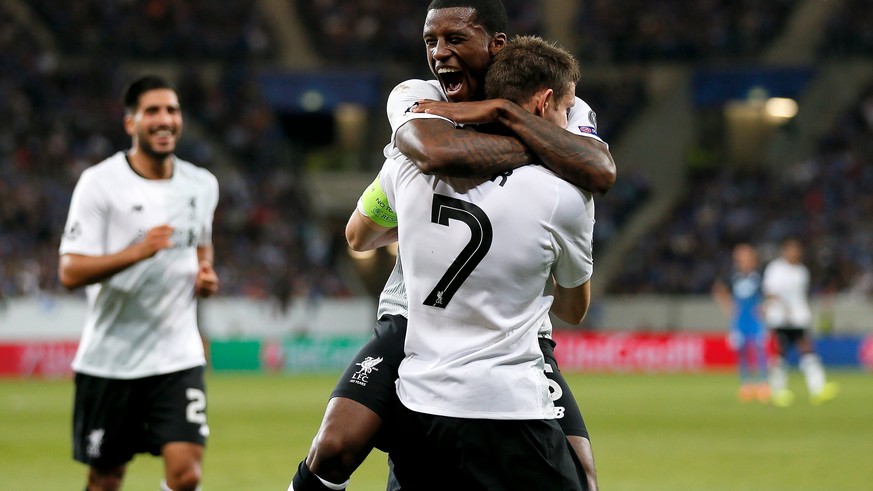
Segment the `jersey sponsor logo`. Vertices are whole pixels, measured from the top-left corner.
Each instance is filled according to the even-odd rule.
[[[368,376],[374,371],[378,371],[377,365],[383,361],[382,357],[375,358],[368,356],[361,362],[355,364],[361,367],[355,374],[353,374],[349,382],[364,386],[368,385]]]
[[[102,450],[101,449],[105,433],[105,429],[93,429],[88,436],[88,440],[87,455],[93,458],[100,458]]]
[[[144,210],[144,206],[141,204],[134,204],[131,209],[131,212],[138,213],[143,211]]]

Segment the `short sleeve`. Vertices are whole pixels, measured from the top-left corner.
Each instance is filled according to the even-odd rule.
[[[596,114],[586,102],[578,97],[576,97],[574,105],[571,109],[568,118],[568,123],[567,130],[575,134],[586,137],[592,138],[598,141],[605,143],[598,133],[597,119]]]
[[[399,153],[395,146],[395,136],[398,129],[407,122],[414,119],[442,119],[454,125],[454,122],[444,117],[426,113],[417,113],[411,111],[412,106],[419,100],[426,99],[440,101],[447,101],[441,89],[435,83],[417,79],[413,79],[404,82],[396,86],[389,95],[387,105],[387,114],[391,129],[391,136],[389,144],[385,146],[384,154],[385,158],[395,158]]]
[[[80,178],[73,192],[67,219],[60,245],[59,251],[61,255],[70,253],[94,256],[106,254],[105,245],[107,217],[108,210],[104,194],[101,189],[92,172],[86,170]]]
[[[552,222],[554,247],[557,257],[552,271],[558,284],[565,288],[574,288],[580,286],[590,279],[593,274],[593,245],[594,215],[594,202],[589,193],[562,182],[558,188],[559,200]]]
[[[198,246],[207,246],[212,245],[212,231],[215,211],[217,207],[219,195],[219,187],[217,179],[213,174],[206,172],[208,181],[207,194],[207,212],[204,219],[198,239]]]

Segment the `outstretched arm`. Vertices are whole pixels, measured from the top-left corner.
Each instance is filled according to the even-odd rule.
[[[505,99],[493,99],[485,101],[454,103],[420,100],[411,110],[415,112],[424,112],[441,116],[463,124],[499,123],[516,135],[520,146],[525,149],[526,159],[531,153],[548,168],[569,182],[581,188],[597,194],[604,194],[612,187],[616,178],[616,166],[606,144],[592,138],[582,136],[566,131],[557,131],[554,124]],[[452,145],[453,140],[445,138],[440,149],[444,154],[459,155],[464,154],[469,155],[470,145]],[[400,145],[400,131],[398,131],[398,148],[409,156]],[[500,170],[507,170],[515,167],[508,167]]]

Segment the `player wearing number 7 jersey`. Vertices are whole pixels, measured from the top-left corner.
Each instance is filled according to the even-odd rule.
[[[573,324],[579,322],[587,310],[593,264],[591,247],[595,208],[590,194],[573,186],[542,166],[527,166],[490,178],[451,178],[423,175],[411,161],[401,157],[387,160],[376,183],[391,211],[395,212],[408,301],[409,321],[396,390],[401,403],[396,419],[403,428],[392,443],[391,454],[397,477],[403,489],[581,489],[549,392],[538,336],[550,311]],[[496,55],[485,84],[489,97],[510,97],[519,105],[553,123],[557,132],[566,125],[580,71],[570,54],[535,37],[514,39]],[[554,297],[543,294],[550,277],[555,285]]]

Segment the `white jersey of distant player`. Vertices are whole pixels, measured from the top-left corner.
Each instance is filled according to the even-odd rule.
[[[764,270],[762,287],[765,295],[777,298],[767,299],[765,318],[768,326],[775,328],[783,327],[804,328],[810,327],[812,322],[812,316],[808,300],[808,293],[810,277],[808,268],[801,264],[791,264],[785,259],[780,257],[770,262]]]
[[[385,158],[396,158],[402,155],[395,145],[395,135],[398,128],[412,119],[427,118],[445,119],[440,116],[424,113],[414,113],[408,109],[418,100],[423,99],[447,101],[447,97],[437,80],[425,80],[412,79],[399,84],[390,94],[387,105],[387,114],[392,130],[391,139],[384,149]],[[379,308],[380,316],[384,313],[406,315],[404,307],[406,302],[400,255],[380,297]],[[603,142],[597,132],[596,115],[587,103],[577,97],[568,117],[567,131]],[[541,334],[545,336],[551,336],[552,325],[547,315],[543,323]]]
[[[380,176],[380,183],[398,217],[400,250],[407,292],[409,317],[404,360],[399,368],[398,395],[406,407],[419,412],[454,417],[497,419],[548,419],[556,417],[537,337],[553,301],[543,293],[552,272],[561,286],[573,288],[589,280],[593,270],[591,245],[594,219],[592,196],[565,182],[542,166],[526,166],[492,179],[454,179],[423,175],[407,158],[387,159]]]
[[[73,364],[74,371],[102,377],[128,379],[167,373],[206,364],[197,323],[194,284],[198,269],[197,246],[210,246],[212,221],[218,198],[218,182],[211,172],[175,158],[172,178],[164,180],[145,179],[132,170],[123,151],[84,171],[74,191],[59,253],[96,256],[116,253],[143,239],[148,229],[167,223],[174,228],[171,248],[159,251],[151,258],[139,262],[103,281],[86,287],[88,307],[83,334]]]

